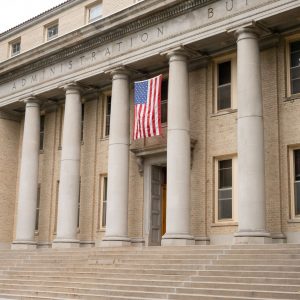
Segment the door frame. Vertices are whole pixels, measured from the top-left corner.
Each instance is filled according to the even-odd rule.
[[[153,155],[155,156],[147,157],[144,161],[144,224],[143,233],[146,247],[151,245],[150,237],[151,223],[151,172],[152,166],[155,166],[162,167],[167,165],[167,157],[166,153],[162,153],[164,154]]]

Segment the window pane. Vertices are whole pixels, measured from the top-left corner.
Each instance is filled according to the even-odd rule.
[[[291,90],[292,94],[300,93],[300,79],[294,79],[296,80],[291,80]]]
[[[232,200],[230,199],[227,200],[219,201],[219,219],[232,219]]]
[[[38,186],[37,195],[37,201],[36,212],[35,227],[36,232],[39,228],[39,218],[40,202],[40,185]]]
[[[232,160],[226,160],[224,161],[219,161],[219,187],[220,189],[226,187],[232,187]]]
[[[102,15],[102,9],[101,4],[97,4],[99,5],[96,5],[90,8],[89,13],[89,21],[93,21],[100,18]]]
[[[161,94],[161,123],[167,123],[168,104],[168,80],[164,80],[162,81]]]
[[[50,39],[56,37],[58,34],[58,24],[56,24],[47,28],[47,33],[48,39]]]
[[[20,44],[21,46],[20,42],[17,42],[11,45],[11,53],[12,57],[14,55],[16,55],[20,53]]]
[[[229,62],[225,62],[218,65],[218,86],[225,84],[231,83],[231,61],[227,61]]]
[[[40,150],[43,150],[44,148],[44,126],[45,116],[41,116],[40,119]]]
[[[291,77],[292,79],[296,79],[300,78],[300,66],[296,67],[291,68]]]
[[[161,94],[161,100],[167,100],[168,98],[168,80],[164,80],[162,81]]]
[[[296,150],[294,151],[294,155],[295,171],[295,181],[300,181],[300,150]]]
[[[220,86],[218,88],[218,110],[229,108],[231,107],[231,84],[226,84],[228,85]]]
[[[295,182],[294,188],[295,190],[295,215],[300,215],[300,180],[299,182]]]
[[[290,48],[291,48],[291,52],[300,51],[300,41],[296,41],[296,42],[291,43]]]

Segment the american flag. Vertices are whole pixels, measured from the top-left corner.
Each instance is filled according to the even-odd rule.
[[[161,134],[161,93],[162,75],[147,80],[136,82],[134,84],[134,122],[133,139],[136,140],[142,138],[148,137],[157,136]]]

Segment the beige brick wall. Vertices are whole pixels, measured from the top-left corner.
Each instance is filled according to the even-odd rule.
[[[14,214],[15,206],[16,193],[18,164],[19,156],[19,142],[20,122],[15,121],[3,118],[0,115],[0,146],[1,144],[0,153],[0,206],[1,210],[0,217],[0,247],[9,247],[9,246],[13,239]]]

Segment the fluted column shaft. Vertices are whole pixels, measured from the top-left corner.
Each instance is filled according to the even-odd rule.
[[[39,158],[40,134],[40,106],[38,101],[34,98],[31,98],[25,101],[26,105],[23,136],[22,149],[21,164],[19,180],[19,186],[16,233],[16,238],[12,245],[12,249],[23,249],[36,247],[36,244],[34,240],[35,229],[36,211],[37,200],[38,180]]]
[[[244,28],[237,31],[237,69],[238,115],[238,202],[239,228],[235,238],[237,243],[257,243],[265,242],[270,235],[266,232],[265,207],[265,184],[264,161],[264,145],[263,122],[262,92],[260,62],[260,53],[259,48],[258,35],[254,29],[248,28]]]
[[[81,140],[81,113],[82,108],[80,92],[80,88],[75,84],[70,84],[65,87],[66,95],[63,130],[62,147],[60,171],[60,179],[58,205],[57,228],[57,236],[53,243],[53,247],[76,247],[80,244],[77,239],[77,229],[78,207],[79,196],[80,174],[80,162]]]
[[[190,193],[191,181],[190,177],[191,159],[190,130],[190,113],[189,102],[188,79],[187,58],[186,53],[181,50],[177,50],[168,54],[169,58],[169,83],[168,106],[168,129],[167,152],[167,201],[166,224],[166,233],[162,239],[162,245],[166,246],[171,245],[182,245],[193,244],[194,240],[190,234]]]
[[[101,244],[103,246],[118,246],[129,245],[130,241],[128,237],[128,196],[129,174],[129,101],[129,76],[125,69],[120,68],[112,72],[112,99],[111,106],[110,129],[109,143],[108,166],[108,196],[107,201],[106,232]]]

